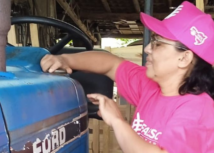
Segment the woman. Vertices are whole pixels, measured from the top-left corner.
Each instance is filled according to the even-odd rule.
[[[41,65],[44,71],[52,72],[59,68],[66,70],[69,74],[74,69],[103,74],[116,81],[119,92],[125,98],[132,104],[136,106],[136,110],[133,120],[132,127],[125,122],[118,108],[112,100],[102,95],[96,94],[87,95],[89,98],[99,105],[101,115],[106,123],[113,127],[118,142],[124,153],[214,153],[214,147],[214,70],[211,68],[214,63],[214,24],[210,15],[206,15],[189,2],[183,2],[178,8],[162,21],[157,20],[145,14],[141,13],[141,22],[156,34],[152,37],[151,43],[145,48],[145,52],[148,54],[147,59],[146,66],[142,67],[120,58],[107,53],[93,52],[87,52],[75,54],[54,56],[50,55],[45,56],[41,61]]]

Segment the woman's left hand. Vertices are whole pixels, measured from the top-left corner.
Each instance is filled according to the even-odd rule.
[[[87,95],[87,96],[90,100],[92,103],[99,105],[99,110],[98,114],[100,114],[103,119],[106,123],[107,124],[110,126],[112,126],[116,120],[117,122],[118,118],[120,120],[124,120],[120,111],[118,107],[114,101],[103,95],[99,94],[91,94]]]

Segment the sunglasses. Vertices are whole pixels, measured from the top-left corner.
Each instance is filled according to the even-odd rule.
[[[171,44],[162,40],[157,39],[155,35],[154,34],[151,38],[151,42],[150,40],[152,49],[155,49],[157,47],[158,43],[166,44],[169,45],[173,46],[178,49],[186,51],[184,50],[188,50],[188,48],[182,47],[177,45]]]

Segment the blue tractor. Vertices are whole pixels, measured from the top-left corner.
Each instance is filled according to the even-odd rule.
[[[93,48],[88,38],[77,28],[67,23],[50,18],[38,17],[12,17],[12,24],[34,23],[54,26],[67,32],[68,33],[60,42],[53,46],[48,50],[43,48],[35,47],[15,47],[9,44],[6,49],[6,56],[7,72],[0,72],[0,129],[0,153],[49,153],[53,152],[66,153],[88,153],[89,149],[88,144],[89,136],[88,123],[90,118],[95,118],[100,119],[97,115],[98,108],[91,103],[86,97],[86,94],[91,93],[100,93],[112,98],[113,90],[113,81],[106,77],[101,75],[88,73],[77,71],[70,75],[66,74],[51,74],[45,73],[41,70],[40,63],[41,58],[47,54],[51,54],[74,53],[93,50]],[[85,44],[85,48],[69,48],[63,47],[72,39],[76,39],[80,40]],[[100,52],[105,50],[96,50]]]

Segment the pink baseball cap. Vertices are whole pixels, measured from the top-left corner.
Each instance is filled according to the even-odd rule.
[[[214,64],[214,23],[211,16],[208,14],[206,14],[197,8],[196,6],[189,2],[185,1],[163,20],[162,21],[158,20],[155,18],[144,13],[141,13],[140,16],[141,22],[149,29],[159,35],[165,38],[172,40],[181,42],[183,44],[196,54],[201,58],[212,65]]]

